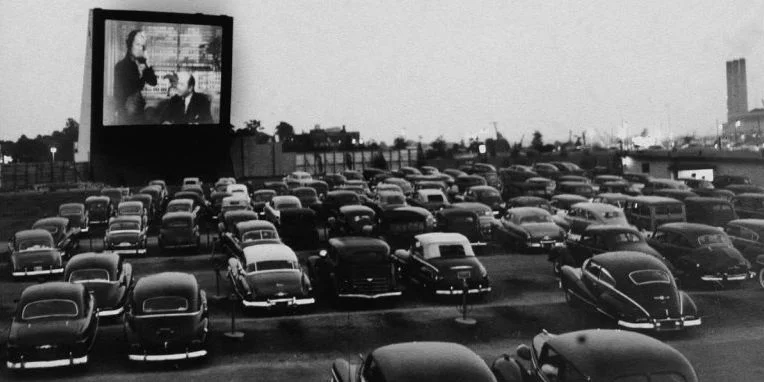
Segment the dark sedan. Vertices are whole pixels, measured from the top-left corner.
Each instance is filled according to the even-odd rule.
[[[582,303],[616,321],[619,326],[628,329],[667,331],[680,330],[701,324],[696,305],[686,293],[678,289],[671,272],[664,262],[654,257],[640,252],[622,251],[602,253],[586,260],[581,267],[562,266],[560,273],[561,287],[569,304],[575,306]]]
[[[494,236],[499,243],[512,248],[517,252],[532,250],[543,250],[548,251],[565,245],[565,232],[559,225],[555,223],[552,216],[547,210],[536,207],[516,207],[508,210],[494,230]]]
[[[393,257],[400,269],[402,278],[436,295],[484,294],[491,291],[491,283],[485,268],[477,258],[469,241],[465,236],[457,233],[437,233],[419,234],[414,238],[414,242],[409,250],[398,250],[394,252]]]
[[[160,232],[158,238],[158,242],[160,250],[180,248],[194,248],[198,251],[201,245],[200,239],[199,228],[194,214],[186,212],[175,212],[165,214],[162,218]]]
[[[495,382],[496,378],[486,364],[484,360],[471,350],[460,344],[440,342],[411,342],[384,346],[375,350],[362,359],[362,364],[352,364],[345,360],[340,359],[335,361],[332,367],[331,382],[376,382],[399,381],[434,382],[451,381],[468,382]]]
[[[97,196],[90,196],[86,198],[85,203],[86,208],[89,219],[89,226],[104,224],[107,224],[109,219],[112,215],[113,205],[110,198],[107,196],[99,195]]]
[[[531,347],[520,345],[516,352],[519,359],[530,363],[527,369],[516,359],[506,354],[493,362],[492,369],[498,379],[505,382],[594,381],[668,381],[697,382],[698,378],[690,362],[678,351],[659,340],[640,333],[616,330],[590,329],[557,335],[544,331],[533,338]]]
[[[38,229],[36,230],[25,230],[17,232],[11,239],[9,243],[10,255],[10,268],[11,274],[14,280],[24,277],[36,277],[57,275],[63,273],[63,254],[55,245],[52,235],[47,231]]]
[[[195,277],[191,274],[175,272],[165,272],[144,277],[139,279],[130,295],[124,330],[128,347],[128,360],[143,362],[176,361],[203,357],[207,355],[206,344],[209,327],[208,311],[206,294],[199,286]]]
[[[89,228],[88,214],[84,204],[80,203],[66,203],[60,205],[58,209],[58,216],[68,219],[71,226],[79,229],[79,231],[83,233],[88,232]]]
[[[723,283],[731,281],[740,282],[751,277],[751,265],[732,244],[730,239],[725,232],[718,228],[706,225],[693,223],[670,223],[659,226],[648,243],[672,263],[675,269],[675,275],[679,278],[696,281]]]
[[[95,300],[83,285],[64,282],[52,282],[30,286],[23,291],[10,327],[7,345],[7,369],[31,369],[83,365],[87,364],[89,353],[95,341],[98,329]]]
[[[117,317],[122,315],[127,301],[127,295],[133,284],[133,274],[131,264],[124,262],[118,254],[109,252],[105,253],[87,253],[79,254],[66,264],[64,280],[83,285],[94,294],[99,317]]]
[[[506,205],[502,199],[501,194],[496,188],[489,186],[475,186],[466,191],[464,195],[464,202],[476,202],[485,204],[493,210],[495,216],[501,216],[506,209]]]

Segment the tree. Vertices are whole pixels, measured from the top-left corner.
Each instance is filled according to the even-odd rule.
[[[409,146],[408,145],[405,138],[402,136],[397,136],[399,137],[395,137],[393,144],[393,148],[397,150],[401,150],[405,149]]]
[[[289,142],[293,140],[295,134],[293,126],[286,122],[282,121],[275,127],[275,133],[279,138],[279,142]]]
[[[533,137],[531,143],[531,147],[537,151],[541,152],[543,149],[544,144],[543,141],[543,137],[539,130],[537,130],[533,133]]]
[[[428,158],[436,158],[440,157],[441,158],[446,157],[447,151],[447,143],[442,135],[433,140],[430,145],[431,149],[427,151],[426,156]]]

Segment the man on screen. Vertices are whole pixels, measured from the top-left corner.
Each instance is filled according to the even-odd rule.
[[[157,78],[152,68],[148,64],[145,52],[147,39],[145,33],[140,29],[129,32],[126,41],[127,51],[124,58],[115,65],[114,72],[115,77],[114,84],[114,93],[116,105],[117,121],[122,124],[140,124],[144,122],[144,110],[146,103],[141,92],[146,84],[153,86],[157,85]]]
[[[169,103],[163,113],[161,120],[163,124],[208,124],[213,123],[211,112],[211,106],[210,101],[207,95],[195,91],[196,81],[193,75],[187,72],[182,72],[178,74],[176,87],[177,93],[170,98]]]

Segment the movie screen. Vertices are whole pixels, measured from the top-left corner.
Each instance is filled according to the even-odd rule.
[[[228,64],[222,61],[222,39],[223,30],[222,26],[111,20],[105,20],[104,31],[104,79],[103,126],[218,124],[220,120],[221,67]]]

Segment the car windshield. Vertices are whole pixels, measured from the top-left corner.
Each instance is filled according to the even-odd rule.
[[[84,269],[76,270],[72,271],[69,277],[69,282],[77,282],[110,281],[109,272],[103,269],[91,268],[93,269]]]
[[[682,204],[671,204],[667,205],[656,205],[654,208],[656,215],[677,215],[682,214],[683,211]]]
[[[393,234],[418,233],[425,231],[425,222],[421,221],[417,222],[398,221],[389,223],[387,231]]]
[[[90,204],[89,202],[88,208],[91,210],[101,210],[106,209],[107,203],[103,202],[91,202]]]
[[[721,233],[715,234],[707,234],[699,236],[697,240],[699,244],[703,246],[707,245],[720,244],[730,244],[731,242],[726,234],[719,232]]]
[[[268,202],[273,198],[274,194],[272,193],[255,193],[254,196],[254,201],[259,202]]]
[[[615,242],[620,244],[627,243],[637,243],[642,241],[641,237],[637,234],[632,232],[624,232],[613,235],[613,238]]]
[[[386,195],[381,197],[381,202],[384,204],[405,204],[405,197],[402,195]]]
[[[18,244],[18,249],[21,251],[42,248],[52,248],[53,246],[50,241],[43,238],[38,239],[32,239],[20,241]]]
[[[247,264],[247,272],[251,273],[256,272],[278,270],[288,270],[297,269],[298,265],[294,261],[286,260],[270,260],[266,261],[260,261]]]
[[[57,234],[59,231],[59,230],[58,226],[50,225],[36,225],[35,228],[38,229],[42,229],[49,232],[53,235]]]
[[[165,212],[190,212],[192,208],[191,204],[179,203],[175,203],[177,204],[169,204],[167,207],[167,211]]]
[[[242,241],[246,242],[249,241],[253,241],[267,239],[274,239],[278,238],[276,232],[272,230],[257,230],[253,231],[248,231],[242,235]]]
[[[78,207],[64,207],[60,209],[60,214],[63,215],[77,215],[81,214],[82,210]]]
[[[135,230],[140,230],[140,224],[136,222],[115,222],[117,223],[112,223],[109,227],[110,232],[111,231]]]
[[[657,284],[655,283],[666,284],[671,284],[671,276],[667,272],[660,270],[650,269],[648,270],[640,270],[629,273],[629,279],[636,285]]]
[[[70,318],[77,317],[79,313],[78,305],[74,301],[67,299],[48,299],[31,302],[25,305],[22,311],[21,318],[24,320],[29,320],[51,318]]]
[[[434,195],[427,195],[426,197],[428,202],[444,202],[445,199],[443,195],[436,194]]]
[[[439,252],[441,258],[460,258],[467,257],[468,254],[463,244],[445,244],[443,245],[438,245]]]
[[[174,313],[187,311],[189,307],[189,302],[186,298],[178,296],[160,296],[146,299],[142,305],[143,311],[146,313]]]
[[[552,217],[548,215],[536,214],[538,215],[533,215],[523,216],[519,218],[519,222],[521,225],[526,224],[539,223],[543,223],[552,222]]]
[[[126,206],[119,208],[119,213],[122,214],[139,214],[142,212],[143,208],[140,206]]]

